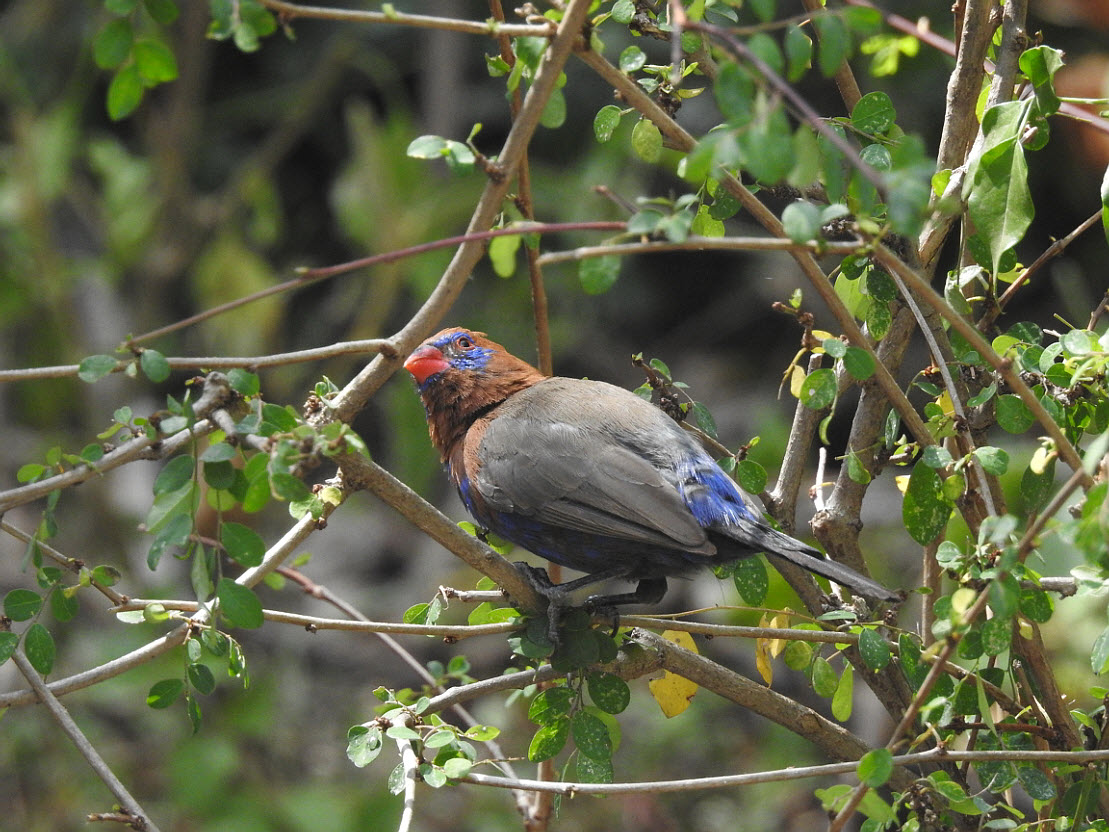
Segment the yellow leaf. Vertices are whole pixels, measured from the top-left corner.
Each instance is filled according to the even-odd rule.
[[[1043,474],[1052,460],[1057,457],[1057,453],[1054,448],[1053,442],[1050,447],[1040,446],[1034,453],[1031,459],[1029,467],[1033,472],[1038,475]]]
[[[803,369],[799,365],[795,364],[790,368],[790,392],[796,398],[800,398],[800,394],[806,375]]]
[[[771,686],[773,682],[773,667],[771,653],[771,646],[772,640],[759,638],[756,642],[756,667],[767,686]]]
[[[650,692],[658,703],[664,715],[668,718],[676,716],[688,708],[698,688],[697,684],[665,670],[661,678],[651,680],[648,684]],[[682,631],[664,631],[663,637],[684,648],[696,653],[696,646],[690,634]]]
[[[775,614],[766,626],[775,629],[784,629],[789,627],[789,615]],[[787,645],[787,639],[772,639],[769,643],[770,655],[775,658],[779,656]]]

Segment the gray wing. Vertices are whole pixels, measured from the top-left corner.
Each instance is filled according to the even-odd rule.
[[[524,515],[554,526],[646,544],[709,555],[717,551],[676,490],[651,463],[619,443],[604,429],[508,412],[492,418],[482,438],[478,455],[482,462],[474,480],[483,499],[495,510]]]

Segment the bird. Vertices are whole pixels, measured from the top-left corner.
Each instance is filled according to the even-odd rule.
[[[873,600],[898,601],[901,597],[873,580],[825,556],[815,548],[777,530],[764,520],[754,503],[693,436],[659,408],[629,390],[601,381],[547,376],[482,333],[453,326],[425,340],[405,361],[424,406],[431,440],[465,506],[480,527],[551,562],[585,573],[581,579],[553,585],[544,571],[521,565],[532,586],[547,598],[552,630],[568,593],[614,578],[636,582],[634,592],[590,596],[585,603],[595,609],[635,603],[655,604],[666,595],[668,578],[687,576],[699,567],[723,565],[759,553],[792,563]]]

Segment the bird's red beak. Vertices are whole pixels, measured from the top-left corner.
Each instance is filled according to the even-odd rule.
[[[404,368],[410,372],[418,384],[422,385],[428,378],[449,368],[449,364],[440,350],[433,346],[425,345],[415,350],[405,361]]]

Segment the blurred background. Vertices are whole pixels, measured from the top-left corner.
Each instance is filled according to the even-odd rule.
[[[410,140],[427,133],[463,141],[478,122],[477,148],[494,154],[510,126],[503,79],[490,78],[484,61],[496,44],[468,35],[301,20],[250,55],[206,37],[208,5],[185,2],[171,33],[181,77],[148,93],[139,111],[120,123],[106,117],[107,74],[94,65],[90,43],[110,15],[90,0],[12,0],[0,7],[0,368],[77,364],[86,355],[113,351],[122,340],[290,278],[296,267],[328,265],[462,233],[484,179],[404,155]],[[370,637],[272,627],[241,634],[252,674],[248,690],[227,681],[203,701],[204,725],[194,737],[182,708],[154,712],[141,705],[151,682],[182,672],[179,655],[65,699],[78,721],[164,830],[388,830],[402,807],[385,789],[389,754],[362,771],[344,756],[346,728],[371,717],[374,686],[414,686],[417,680]],[[752,455],[774,475],[789,429],[794,400],[777,395],[782,374],[798,348],[799,328],[770,307],[805,285],[785,254],[682,254],[627,258],[616,286],[600,297],[583,293],[573,264],[546,269],[556,372],[639,386],[631,354],[662,358],[716,416],[722,441],[732,448],[760,436]],[[260,355],[390,335],[420,306],[451,256],[448,249],[361,271],[256,303],[150,344],[171,356]],[[469,588],[476,577],[369,495],[357,495],[309,545],[307,573],[376,620],[394,620],[443,584]],[[569,65],[566,125],[539,133],[530,150],[537,220],[552,222],[626,218],[622,209],[593,190],[604,185],[627,200],[686,192],[669,163],[650,167],[629,153],[630,119],[606,145],[594,141],[591,119],[613,94],[573,58]],[[664,721],[640,681],[615,760],[618,779],[643,780],[820,762],[819,755],[798,738],[702,693],[686,716]],[[0,488],[13,487],[17,469],[57,446],[75,453],[109,425],[119,405],[147,414],[184,389],[177,373],[161,388],[116,375],[92,385],[69,379],[0,384]],[[84,813],[108,808],[110,797],[40,708],[13,708],[0,723],[0,830],[84,829]],[[118,565],[132,595],[190,597],[187,565],[167,557],[154,573],[144,566],[149,539],[139,531],[159,465],[142,462],[64,494],[57,549],[90,562]],[[557,829],[735,829],[741,811],[747,828],[813,829],[813,782],[688,795],[563,802]],[[1019,250],[1026,264],[1096,210],[1109,151],[1106,135],[1057,118],[1050,143],[1030,158],[1036,203],[1045,206]],[[393,378],[354,423],[376,459],[454,517],[465,516],[439,469],[410,379]],[[1062,95],[1104,97],[1109,89],[1109,2],[1034,3],[1031,28],[1068,55],[1057,84]],[[1030,319],[1050,330],[1056,310],[1081,326],[1108,285],[1104,239],[1095,225],[1027,287],[1000,326]],[[536,357],[526,272],[502,280],[484,261],[446,322],[484,330],[522,357]],[[866,55],[854,61],[863,90],[884,89],[894,98],[900,125],[937,145],[951,60],[924,47],[893,76],[872,77]],[[98,664],[155,637],[153,624],[124,629],[104,614],[102,598],[84,597],[76,623],[59,629],[58,677]],[[899,517],[899,497],[888,475],[871,490],[864,514],[864,545],[875,577],[895,587],[916,587],[919,547],[882,520]],[[472,788],[420,792],[418,818],[422,829],[519,829],[510,797]],[[265,400],[299,407],[321,375],[343,386],[366,359],[344,358],[262,372]],[[1083,657],[1103,622],[1057,621],[1059,659],[1077,697],[1091,684]],[[450,647],[425,639],[404,642],[424,660],[466,652],[480,674],[497,674],[510,660],[503,640]],[[735,589],[706,575],[672,593],[668,607],[736,603]],[[21,568],[23,544],[0,537],[0,592],[34,583]],[[716,641],[703,647],[714,659],[754,675],[754,645]],[[480,719],[527,736],[523,711],[491,700],[475,708]],[[266,607],[335,614],[288,587],[260,590]],[[687,102],[678,120],[696,136],[715,123],[711,93]],[[428,0],[406,11],[485,19],[483,3]],[[843,114],[833,85],[812,77],[800,88],[822,114]],[[870,741],[884,736],[878,706],[861,696],[852,728]],[[801,675],[781,669],[774,688],[828,712]],[[942,36],[952,34],[947,1],[911,4]],[[271,542],[288,527],[284,506],[250,520]],[[543,238],[544,252],[600,242],[598,234]],[[841,450],[852,412],[846,404],[832,427],[832,457]],[[11,511],[4,519],[31,532],[41,505]],[[613,58],[632,38],[612,25],[601,31]],[[10,663],[0,668],[0,691],[24,686]],[[666,44],[636,39],[653,62],[666,62]],[[760,233],[742,214],[727,222],[730,235]],[[819,328],[835,326],[806,292]],[[789,604],[788,591],[776,584],[770,604]],[[926,366],[922,352],[905,367]]]

